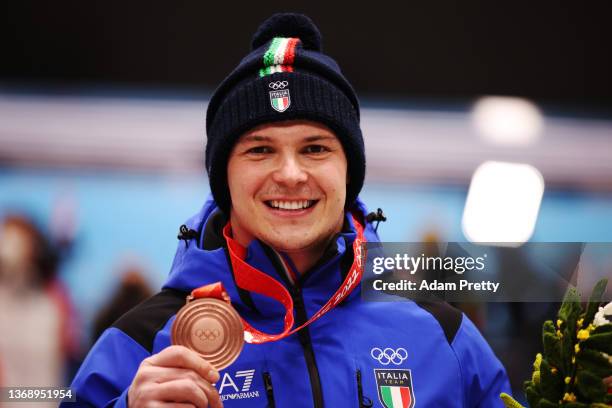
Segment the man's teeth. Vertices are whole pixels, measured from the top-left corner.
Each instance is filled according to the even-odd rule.
[[[313,205],[314,201],[312,200],[285,201],[277,200],[270,200],[269,203],[271,207],[279,209],[288,210],[297,210],[307,208]]]

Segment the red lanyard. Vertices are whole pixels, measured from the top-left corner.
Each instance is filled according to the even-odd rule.
[[[267,334],[256,329],[243,319],[246,342],[256,344],[279,340],[294,333],[318,319],[336,306],[352,292],[362,279],[365,262],[365,254],[363,246],[365,239],[362,225],[351,215],[357,234],[356,238],[353,243],[354,260],[349,272],[340,287],[321,309],[306,322],[297,328],[292,329],[294,324],[293,309],[293,299],[285,287],[272,277],[262,272],[245,262],[246,249],[235,241],[231,236],[231,226],[229,222],[223,229],[223,234],[227,242],[231,262],[236,283],[239,288],[272,298],[281,303],[285,307],[284,327],[283,332],[276,334]],[[230,302],[229,297],[221,283],[217,283],[203,286],[192,291],[193,298],[213,297]]]

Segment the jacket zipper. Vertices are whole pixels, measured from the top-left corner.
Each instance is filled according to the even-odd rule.
[[[275,405],[274,396],[271,378],[269,372],[264,372],[263,375],[264,384],[268,402],[267,408],[275,408]]]
[[[361,375],[361,370],[357,369],[356,373],[356,377],[358,390],[358,398],[359,408],[369,408],[373,406],[373,403],[371,399],[367,397],[364,397],[363,392],[362,380]]]
[[[309,375],[311,386],[314,405],[315,408],[323,408],[323,400],[321,383],[309,332],[307,327],[306,327],[297,332],[299,339],[303,349]],[[301,291],[299,287],[293,287],[291,293],[293,298],[296,311],[297,325],[299,326],[307,321],[307,317]]]

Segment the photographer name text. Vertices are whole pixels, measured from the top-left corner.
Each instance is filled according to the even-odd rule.
[[[477,282],[473,282],[463,279],[458,282],[442,282],[434,279],[430,281],[424,280],[416,282],[405,279],[391,282],[379,279],[372,282],[373,289],[377,291],[399,291],[403,292],[408,291],[487,291],[496,293],[499,287],[500,283],[493,282],[489,280]]]

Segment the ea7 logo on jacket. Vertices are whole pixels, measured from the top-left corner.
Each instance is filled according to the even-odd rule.
[[[251,387],[255,371],[254,369],[250,370],[236,371],[233,377],[227,372],[224,373],[221,379],[219,387],[219,391],[222,401],[230,399],[237,399],[254,398],[259,397],[259,391],[255,390],[251,391]]]
[[[411,374],[411,370],[397,369],[374,369],[378,392],[379,399],[382,405],[386,408],[413,408],[415,405],[415,400]]]

